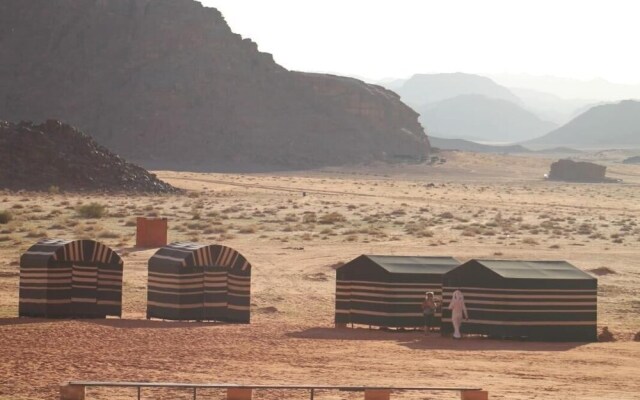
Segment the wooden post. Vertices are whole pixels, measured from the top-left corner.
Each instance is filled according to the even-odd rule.
[[[461,400],[487,400],[489,399],[488,392],[489,391],[477,390],[474,390],[470,391],[461,391]]]
[[[66,384],[60,386],[60,400],[85,400],[85,386],[79,385],[74,385]]]
[[[367,400],[390,400],[390,398],[391,390],[387,389],[370,389],[364,391],[364,399]]]
[[[228,388],[227,391],[227,400],[251,400],[252,398],[252,389],[238,388]]]

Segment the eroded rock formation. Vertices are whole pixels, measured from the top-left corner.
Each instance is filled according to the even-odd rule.
[[[0,65],[0,118],[14,121],[59,118],[91,133],[97,141],[119,154],[150,166],[166,168],[195,165],[214,167],[258,165],[267,166],[302,167],[356,163],[375,159],[402,158],[425,159],[429,150],[429,143],[415,112],[400,101],[397,95],[380,87],[349,78],[288,71],[274,62],[271,55],[259,52],[255,43],[232,32],[220,12],[191,0],[6,0],[0,3],[0,47],[3,61]]]

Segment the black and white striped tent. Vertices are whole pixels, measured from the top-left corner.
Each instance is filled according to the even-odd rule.
[[[159,249],[148,261],[148,291],[147,318],[157,318],[173,320],[211,320],[244,323],[250,323],[250,291],[251,265],[241,254],[231,248],[220,245],[206,245],[186,242],[170,244]]]
[[[497,337],[522,337],[536,340],[559,341],[595,341],[597,337],[597,279],[564,261],[475,260],[471,260],[445,274],[443,280],[444,312],[442,322],[442,332],[452,332],[451,312],[446,310],[454,290],[459,289],[463,293],[470,320],[462,324],[462,333],[482,334]]]
[[[433,291],[436,299],[440,303],[443,274],[458,266],[460,262],[450,257],[422,257],[400,256],[362,255],[336,269],[336,301],[335,324],[358,324],[387,327],[417,327],[425,325],[421,304],[425,297],[425,292]]]
[[[19,316],[42,317],[68,317],[101,318],[108,316],[121,316],[123,261],[112,249],[98,242],[91,240],[71,240],[47,239],[39,242],[27,250],[22,256],[20,262]]]

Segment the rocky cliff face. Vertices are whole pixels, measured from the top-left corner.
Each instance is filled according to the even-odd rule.
[[[190,166],[258,165],[300,167],[350,163],[397,157],[423,158],[428,154],[429,144],[415,112],[405,105],[392,92],[354,79],[288,71],[275,63],[271,55],[259,52],[255,43],[232,32],[219,12],[191,0],[6,0],[0,3],[0,118],[11,120],[59,118],[92,133],[97,141],[123,156],[159,167]]]
[[[28,122],[15,124],[0,120],[0,188],[39,190],[47,190],[54,186],[66,190],[97,190],[159,193],[177,191],[170,185],[161,181],[141,167],[128,163],[97,143],[88,136],[73,127],[54,120],[50,120],[45,123],[38,125]]]

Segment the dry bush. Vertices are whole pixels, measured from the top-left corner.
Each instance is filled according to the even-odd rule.
[[[533,245],[537,245],[539,244],[535,239],[531,238],[526,238],[522,239],[522,241],[523,244]]]
[[[298,217],[297,215],[293,213],[290,213],[285,216],[284,221],[289,222],[296,222],[298,221]]]
[[[0,211],[0,224],[6,224],[10,222],[13,218],[13,216],[10,211],[5,210],[1,210],[3,211]]]
[[[255,226],[251,225],[252,226],[245,226],[238,229],[238,233],[245,234],[252,234],[257,232],[257,228]]]
[[[39,230],[35,229],[37,230],[29,230],[25,236],[27,238],[39,238],[37,239],[43,238],[47,238],[47,234],[45,231]]]
[[[93,203],[78,206],[77,213],[80,217],[85,218],[96,219],[101,218],[105,215],[106,211],[106,206],[102,204],[95,202],[91,202]]]
[[[114,232],[108,231],[102,231],[97,234],[98,238],[113,239],[115,239],[120,238],[120,234]]]
[[[330,212],[332,213],[325,214],[321,216],[318,220],[318,223],[323,224],[333,224],[346,221],[346,217],[343,215],[337,212]]]
[[[317,217],[315,213],[313,212],[305,212],[302,219],[302,222],[306,224],[316,223],[317,221]]]

